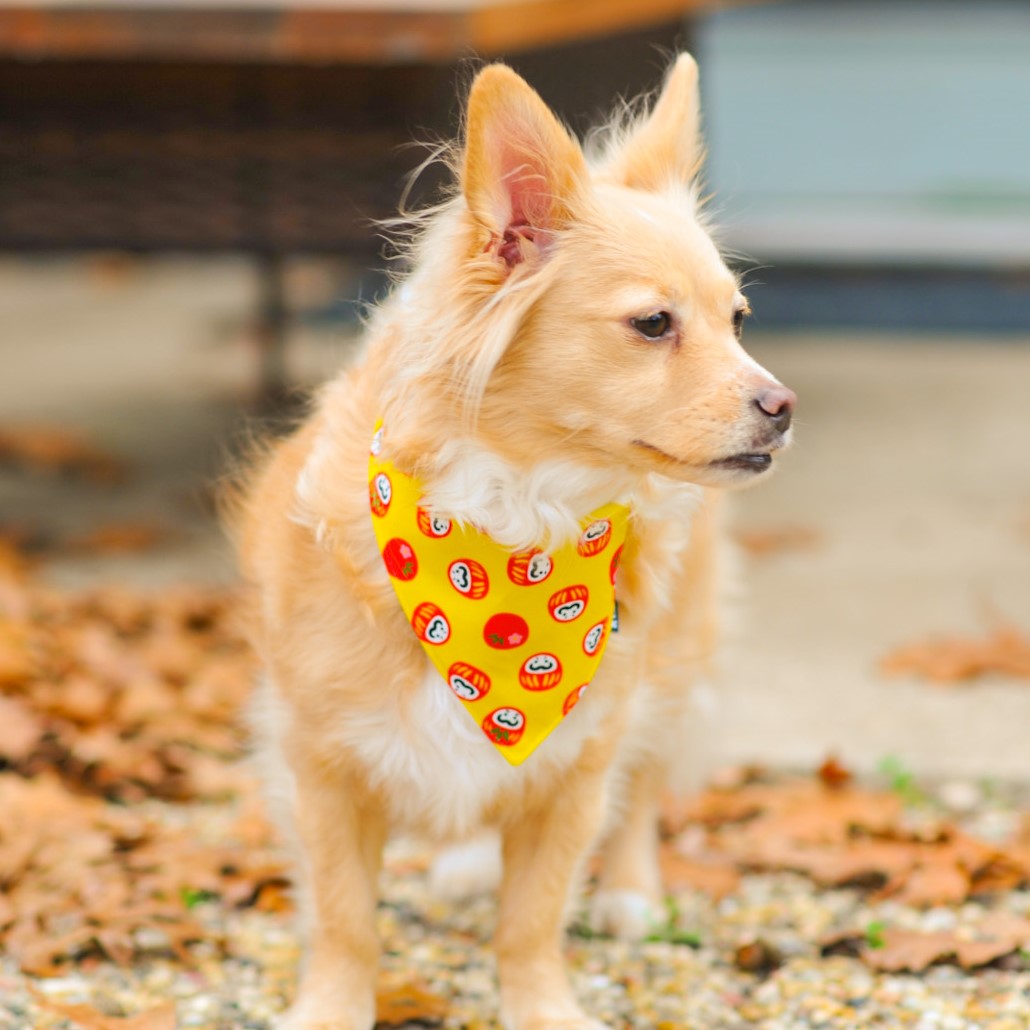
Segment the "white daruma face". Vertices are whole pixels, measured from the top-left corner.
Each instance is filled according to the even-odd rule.
[[[583,639],[583,649],[586,654],[590,656],[596,654],[603,640],[606,623],[603,621],[596,624],[589,629]]]

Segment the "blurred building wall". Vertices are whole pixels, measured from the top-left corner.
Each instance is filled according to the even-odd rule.
[[[702,20],[697,28],[710,156],[707,172],[727,245],[764,261],[835,261],[857,264],[901,263],[989,268],[1030,266],[1030,4],[1022,0],[926,0],[797,0],[723,11]]]

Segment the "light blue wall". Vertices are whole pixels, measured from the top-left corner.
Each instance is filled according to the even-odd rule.
[[[1030,3],[1021,0],[966,2],[797,0],[729,10],[704,19],[697,33],[710,155],[708,173],[731,244],[763,257],[855,258],[981,264],[1030,262]]]

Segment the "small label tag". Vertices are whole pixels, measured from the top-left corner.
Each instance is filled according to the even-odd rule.
[[[614,607],[611,625],[611,632],[616,634],[619,630],[619,604],[617,598],[614,603]]]

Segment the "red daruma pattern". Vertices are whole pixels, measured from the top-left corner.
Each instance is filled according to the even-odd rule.
[[[582,646],[585,653],[590,656],[594,655],[601,646],[604,639],[607,620],[603,620],[590,628],[584,637]]]
[[[450,638],[451,632],[450,624],[442,610],[434,604],[427,602],[419,605],[415,610],[411,618],[412,625],[419,639],[428,644],[435,645],[440,645],[444,643]]]
[[[370,505],[373,513],[379,517],[384,517],[388,512],[392,499],[392,483],[388,475],[380,473],[375,476],[370,484]]]
[[[519,672],[519,682],[526,690],[537,691],[550,689],[556,686],[562,679],[562,668],[560,660],[554,655],[550,653],[540,653],[532,656],[524,662]]]
[[[583,684],[569,693],[565,699],[562,710],[563,715],[567,715],[576,706],[589,684]]]
[[[623,550],[623,546],[619,546],[614,553],[611,560],[609,572],[611,585],[615,586],[616,582],[617,574],[618,569]]]
[[[417,510],[416,518],[418,527],[423,534],[431,538],[440,539],[447,537],[451,532],[452,524],[449,519],[432,515],[425,509],[419,506]]]
[[[549,556],[539,551],[526,551],[514,555],[508,560],[507,570],[509,579],[517,585],[526,586],[536,585],[545,581],[550,576],[553,569],[553,561]]]
[[[589,597],[588,587],[581,585],[577,585],[555,592],[548,601],[548,609],[552,618],[561,623],[572,622],[585,612]]]
[[[577,546],[578,553],[586,558],[599,554],[606,548],[612,537],[612,525],[609,519],[599,519],[591,523],[584,529]]]
[[[471,599],[478,600],[486,597],[489,592],[489,580],[485,568],[478,562],[468,557],[452,562],[448,569],[448,577],[451,584],[459,593]]]
[[[499,613],[490,617],[484,626],[483,637],[489,647],[500,650],[506,650],[519,647],[529,639],[529,626],[525,619],[514,613]]]
[[[522,711],[514,707],[503,707],[493,710],[484,720],[482,726],[488,737],[496,744],[504,746],[513,746],[522,738],[526,723],[525,716]]]
[[[393,538],[384,546],[382,554],[387,570],[392,577],[406,581],[414,579],[418,572],[418,563],[416,553],[408,542],[399,538]]]
[[[465,701],[476,701],[486,696],[491,686],[491,680],[486,673],[472,665],[464,662],[455,662],[449,668],[447,678],[452,691],[460,698]]]

